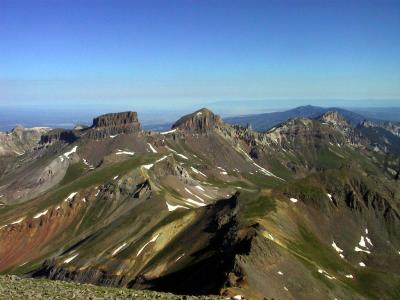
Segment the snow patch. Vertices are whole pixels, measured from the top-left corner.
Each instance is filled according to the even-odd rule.
[[[46,215],[48,212],[48,210],[46,210],[44,211],[39,213],[34,216],[34,219],[37,219],[44,215]]]
[[[119,175],[118,175],[114,177],[113,176],[113,180],[114,180],[118,179]]]
[[[199,174],[207,178],[207,176],[205,174],[193,167],[191,167],[192,171],[197,174]]]
[[[186,160],[188,160],[188,156],[187,158],[185,155],[178,153],[175,154]]]
[[[127,245],[127,243],[124,243],[118,247],[113,251],[112,256],[116,255],[118,252],[121,252],[119,251]]]
[[[162,132],[160,132],[160,134],[165,135],[172,133],[176,131],[176,129],[171,129],[173,130]]]
[[[146,165],[142,165],[142,167],[148,170],[152,168],[154,165],[155,164],[148,164]]]
[[[178,257],[175,261],[176,262],[182,258],[185,254],[184,253]]]
[[[361,236],[360,239],[359,244],[360,246],[368,249],[368,247],[366,245],[365,240],[363,236]]]
[[[158,238],[160,234],[158,234],[155,236],[148,242],[138,251],[137,256],[138,257],[144,249],[145,247],[151,243],[154,243]]]
[[[298,199],[294,198],[290,198],[290,201],[294,203],[297,203],[298,201]]]
[[[346,279],[347,278],[353,279],[354,278],[353,275],[349,274],[345,275]]]
[[[191,204],[195,205],[199,207],[205,206],[205,204],[200,202],[198,202],[192,199],[188,198],[187,197],[186,202],[190,202],[188,203]]]
[[[90,169],[94,169],[94,167],[90,164],[89,163],[86,159],[82,159],[84,164],[90,168]]]
[[[365,263],[361,262],[360,261],[359,266],[364,267],[366,267]]]
[[[74,146],[70,151],[63,154],[63,156],[69,159],[69,156],[74,153],[76,153],[78,146]]]
[[[109,137],[113,139],[119,135],[117,134],[115,135],[110,135]]]
[[[26,217],[23,217],[19,219],[18,220],[11,223],[11,225],[13,225],[21,223],[25,218]]]
[[[64,263],[68,263],[75,259],[79,254],[77,254],[64,260]]]
[[[168,156],[163,156],[163,157],[159,159],[154,163],[158,163],[166,159]]]
[[[225,171],[221,171],[220,174],[225,175],[229,174]]]
[[[197,185],[196,188],[204,192],[205,191],[204,188],[199,185]]]
[[[337,277],[329,275],[329,273],[324,270],[320,269],[318,269],[318,271],[321,275],[322,274],[327,278],[331,280],[333,279],[337,279],[335,278]]]
[[[343,253],[343,250],[336,245],[335,241],[332,242],[332,247],[339,253]]]
[[[269,176],[274,177],[283,181],[285,181],[285,180],[277,176],[256,163],[245,151],[240,148],[239,147],[240,152],[242,152],[248,160],[252,162],[252,164],[258,168],[263,174]]]
[[[279,276],[280,275],[283,276],[283,272],[279,271],[277,272]]]
[[[79,193],[76,192],[74,192],[70,194],[64,201],[65,202],[67,202],[73,200],[76,195]]]
[[[148,144],[150,148],[153,153],[158,153],[156,149],[149,143],[146,144]]]
[[[168,208],[169,211],[174,211],[179,208],[188,209],[190,208],[184,206],[178,205],[172,205],[167,202],[166,203],[166,204]]]
[[[327,194],[327,195],[331,202],[332,201],[333,203],[332,195],[328,193]]]
[[[201,201],[204,202],[204,199],[203,199],[190,191],[189,189],[185,187],[186,188],[184,188],[186,192],[187,192]]]
[[[177,154],[177,151],[176,151],[168,146],[165,146],[168,150],[176,154]]]
[[[128,155],[132,156],[136,153],[133,152],[120,150],[118,149],[116,153],[116,155]]]
[[[365,250],[360,248],[356,246],[354,250],[357,252],[363,252],[368,254],[372,254],[371,253],[369,250]]]

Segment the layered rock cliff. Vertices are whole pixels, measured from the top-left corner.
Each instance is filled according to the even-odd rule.
[[[94,139],[100,139],[115,135],[122,134],[128,134],[140,132],[142,130],[141,125],[138,119],[136,112],[128,111],[130,112],[113,113],[102,115],[94,119],[92,127],[87,131],[87,136]]]

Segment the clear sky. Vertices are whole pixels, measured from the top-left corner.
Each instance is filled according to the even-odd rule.
[[[355,106],[376,105],[381,106],[400,105],[400,1],[327,1],[300,1],[266,0],[262,1],[186,0],[177,1],[65,0],[0,0],[0,106],[29,105],[33,107],[51,106],[60,109],[71,107],[93,109],[104,108],[161,109],[196,108],[217,102],[260,101],[272,107],[306,104],[345,105]]]

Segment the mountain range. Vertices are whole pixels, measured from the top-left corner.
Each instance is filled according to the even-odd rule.
[[[230,124],[238,124],[244,126],[250,125],[255,130],[260,131],[264,131],[268,130],[281,123],[291,118],[305,117],[306,118],[314,118],[319,116],[326,112],[333,111],[339,112],[343,116],[345,117],[350,124],[354,125],[358,124],[366,119],[363,115],[346,109],[333,107],[329,108],[308,105],[306,106],[300,106],[289,110],[276,112],[257,114],[251,115],[247,115],[225,118],[224,121]]]
[[[94,118],[91,126],[71,129],[17,128],[10,132],[0,134],[0,273],[133,289],[144,289],[183,295],[217,295],[235,299],[399,299],[400,292],[400,125],[394,122],[368,120],[353,112],[307,106],[283,113],[225,120],[204,107],[179,119],[166,132],[144,131],[136,112],[132,111],[102,115]]]

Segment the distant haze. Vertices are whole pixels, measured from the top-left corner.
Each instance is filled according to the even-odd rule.
[[[223,117],[235,116],[287,110],[302,105],[313,105],[327,107],[338,107],[347,108],[353,111],[358,112],[366,116],[381,119],[398,120],[400,113],[400,101],[392,100],[381,101],[363,100],[338,100],[332,101],[316,100],[312,101],[300,100],[288,100],[238,101],[210,101],[202,103],[186,103],[164,102],[160,106],[150,101],[137,103],[135,101],[125,102],[112,101],[98,104],[86,102],[75,105],[45,105],[36,103],[18,104],[0,104],[0,131],[7,131],[19,124],[25,127],[33,127],[38,126],[70,128],[77,124],[91,125],[92,119],[97,116],[106,113],[132,110],[138,112],[140,121],[145,129],[156,129],[163,130],[168,127],[181,116],[201,108],[206,107]]]

